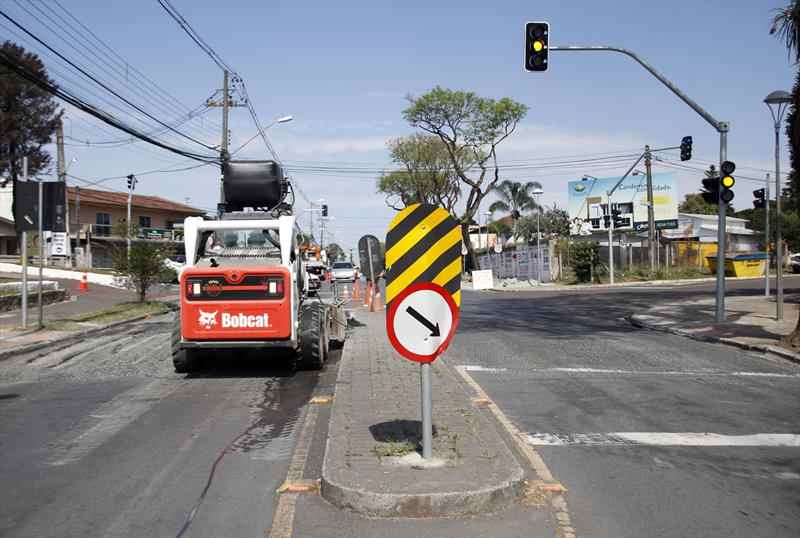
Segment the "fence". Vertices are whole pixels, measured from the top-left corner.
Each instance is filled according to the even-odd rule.
[[[492,252],[478,256],[481,269],[492,269],[494,276],[498,278],[516,278],[520,280],[534,280],[542,282],[548,282],[552,280],[550,269],[549,249],[547,244],[541,244],[542,261],[540,265],[536,246],[519,247],[515,250],[507,250],[500,253]],[[541,275],[539,272],[541,267]]]

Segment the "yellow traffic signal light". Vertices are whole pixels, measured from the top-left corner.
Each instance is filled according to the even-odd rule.
[[[729,175],[725,175],[727,176],[722,177],[721,182],[722,186],[729,189],[733,187],[735,183],[735,179],[731,176]]]
[[[525,70],[533,72],[542,71],[546,71],[548,67],[549,37],[549,23],[545,22],[526,22],[525,53]]]

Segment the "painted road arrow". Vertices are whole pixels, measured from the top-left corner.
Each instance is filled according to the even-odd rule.
[[[440,337],[440,328],[438,323],[434,324],[426,318],[413,307],[410,306],[406,308],[406,312],[431,331],[431,337]]]

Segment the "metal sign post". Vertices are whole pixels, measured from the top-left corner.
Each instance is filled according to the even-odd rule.
[[[387,331],[391,344],[403,356],[411,361],[420,362],[421,411],[422,425],[422,456],[426,459],[432,457],[432,394],[431,363],[444,352],[453,337],[458,323],[459,311],[451,294],[444,287],[428,282],[418,282],[403,290],[393,301],[387,314]]]
[[[430,363],[443,353],[454,335],[458,320],[461,291],[461,260],[460,251],[464,248],[460,226],[445,209],[427,204],[413,204],[401,211],[390,224],[386,237],[386,300],[389,307],[386,318],[387,334],[394,349],[406,359],[420,363],[421,424],[422,458],[432,458],[432,384]]]
[[[43,183],[41,178],[39,178],[38,183],[38,229],[39,251],[39,278],[38,301],[38,328],[41,329],[44,327],[43,320],[43,273],[44,251],[43,220]]]
[[[22,246],[21,245],[22,257],[22,308],[21,312],[22,320],[21,324],[23,329],[27,329],[28,319],[28,277],[27,272],[28,264],[27,241],[28,240],[27,231],[22,230],[21,234]],[[28,159],[26,155],[23,159],[23,175],[24,181],[28,182]]]
[[[430,363],[424,363],[420,365],[421,385],[421,395],[422,435],[422,458],[427,459],[432,458],[432,398],[431,375],[431,367]]]

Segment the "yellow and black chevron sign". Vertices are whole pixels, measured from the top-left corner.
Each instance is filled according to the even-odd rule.
[[[408,286],[418,282],[432,282],[445,288],[452,296],[456,304],[460,307],[461,289],[461,260],[462,236],[459,224],[443,208],[425,204],[413,204],[398,213],[389,226],[386,237],[386,300],[387,304]]]

